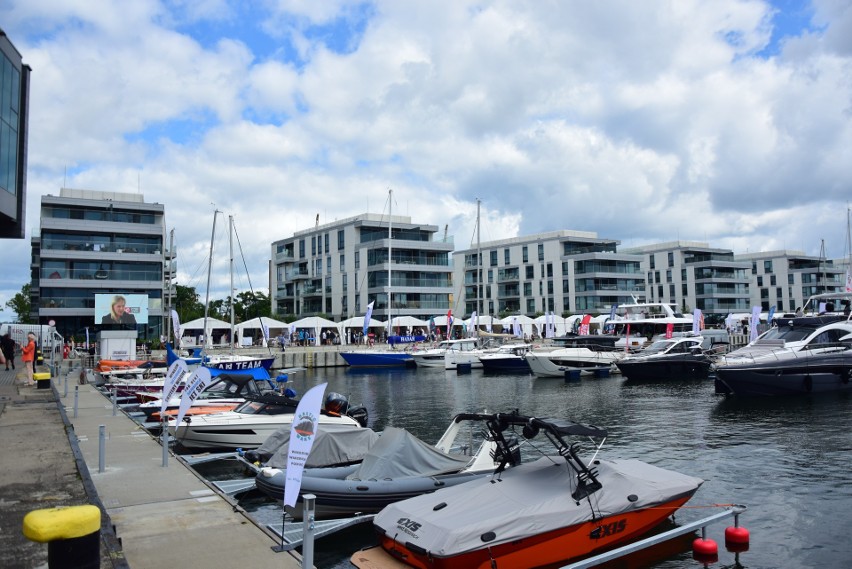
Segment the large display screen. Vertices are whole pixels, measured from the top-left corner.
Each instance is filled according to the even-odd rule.
[[[140,294],[95,294],[95,325],[118,327],[134,327],[138,324],[148,324],[148,295]]]

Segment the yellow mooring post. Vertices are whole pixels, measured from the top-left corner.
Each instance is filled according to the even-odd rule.
[[[91,505],[50,508],[32,511],[25,515],[23,522],[23,535],[31,541],[48,544],[48,568],[53,569],[98,569],[100,565],[100,539],[101,513],[98,507]]]

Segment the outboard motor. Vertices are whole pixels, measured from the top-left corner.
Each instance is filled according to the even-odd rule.
[[[354,407],[349,409],[346,414],[355,420],[362,427],[366,428],[368,423],[368,412],[366,408],[362,406]]]
[[[515,434],[508,434],[503,436],[507,444],[509,451],[509,455],[506,462],[511,465],[517,465],[521,464],[521,455],[519,439]],[[502,446],[499,444],[495,450],[494,461],[499,463],[503,462],[503,458],[504,451]]]
[[[326,396],[325,407],[325,411],[330,415],[341,416],[346,414],[349,409],[349,403],[347,398],[341,394],[336,392],[331,392]]]

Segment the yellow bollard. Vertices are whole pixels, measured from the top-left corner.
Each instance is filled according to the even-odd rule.
[[[98,507],[91,505],[39,509],[28,513],[23,519],[23,535],[33,542],[48,543],[48,568],[53,569],[96,569],[100,567],[100,537],[101,513]]]

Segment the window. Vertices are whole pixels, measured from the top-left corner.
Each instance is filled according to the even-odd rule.
[[[522,250],[522,262],[527,264],[528,260],[528,247],[523,245]]]
[[[360,267],[360,254],[357,250],[354,254],[354,269],[357,271]]]
[[[752,263],[752,268],[751,270],[752,274],[757,274],[757,263],[758,262],[754,261]]]
[[[547,281],[547,294],[549,295],[553,295],[554,290],[553,285],[553,281],[551,280],[549,281]]]
[[[552,278],[553,276],[553,267],[552,263],[548,263],[546,267],[547,269],[547,276],[548,278]]]
[[[674,266],[674,254],[673,252],[669,252],[668,255],[668,267],[670,267],[670,268]]]
[[[312,236],[311,239],[311,252],[312,256],[316,256],[316,236]]]
[[[497,252],[496,250],[492,250],[491,252],[490,250],[490,266],[497,266],[498,262],[497,261]]]
[[[764,260],[764,271],[762,271],[766,274],[769,274],[773,272],[773,269],[772,260]]]
[[[526,309],[527,313],[534,313],[535,311],[535,299],[529,298],[531,299],[527,299],[526,304],[527,308]]]
[[[343,273],[342,278],[342,292],[346,293],[348,290],[348,275]],[[344,305],[346,300],[344,296]]]
[[[339,268],[340,272],[344,272],[345,270],[345,256],[344,254],[340,254],[339,259]]]
[[[789,285],[793,285],[794,283],[794,275],[791,273],[789,273],[788,276],[788,283]]]
[[[304,254],[306,253],[305,240],[303,240],[305,239],[299,240],[299,257],[303,259],[306,255]]]
[[[652,270],[656,269],[655,268],[655,257],[652,253],[649,257],[649,268]]]
[[[492,269],[488,269],[487,274],[487,281],[489,284],[493,283],[493,271]]]
[[[330,255],[329,257],[327,257],[326,268],[326,272],[329,276],[330,275],[332,271],[332,260]]]
[[[329,252],[329,234],[325,232],[324,237],[324,251],[327,255]]]
[[[339,230],[337,234],[338,248],[338,250],[341,250],[345,248],[345,231],[343,230]]]
[[[504,252],[504,264],[509,266],[510,262],[510,249],[505,247]]]
[[[671,283],[673,282],[672,277],[672,273],[671,269],[667,269],[666,272],[666,281],[667,283]]]
[[[529,279],[533,279],[534,277],[534,266],[530,265],[529,265],[525,267],[525,278]]]
[[[757,276],[756,282],[757,280],[757,286],[759,287],[763,286],[763,277],[761,276]]]
[[[777,285],[776,278],[776,274],[775,276],[774,274],[770,276],[770,284],[771,286],[775,286]]]
[[[538,260],[543,262],[544,258],[544,246],[541,242],[539,245],[538,243]]]

